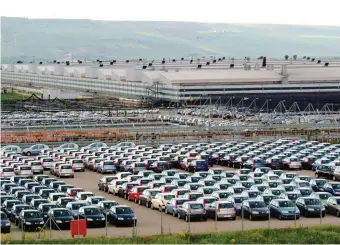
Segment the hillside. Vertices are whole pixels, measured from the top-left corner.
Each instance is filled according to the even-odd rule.
[[[79,20],[37,19],[13,18],[1,17],[1,32],[2,36],[1,49],[3,62],[22,60],[24,61],[41,60],[66,59],[70,57],[93,59],[97,58],[106,59],[118,59],[143,57],[152,58],[172,57],[179,58],[184,56],[209,55],[240,57],[247,56],[256,57],[262,55],[270,57],[282,57],[286,53],[290,55],[296,54],[300,55],[339,56],[340,46],[340,27],[272,25],[226,24],[167,22],[126,22]]]

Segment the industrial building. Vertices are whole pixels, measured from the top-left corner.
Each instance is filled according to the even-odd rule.
[[[153,101],[173,102],[196,101],[209,97],[214,100],[226,101],[231,98],[257,98],[261,100],[283,100],[303,101],[307,103],[338,103],[340,99],[340,60],[333,60],[327,59],[327,61],[306,59],[292,60],[286,60],[268,59],[264,67],[261,60],[243,59],[239,60],[222,58],[218,59],[183,60],[159,60],[155,61],[137,60],[113,61],[93,61],[63,62],[19,64],[2,64],[1,71],[1,83],[13,86],[27,86],[66,89],[72,91],[85,92],[136,99],[149,99]]]

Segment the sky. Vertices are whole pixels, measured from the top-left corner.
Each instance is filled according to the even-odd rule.
[[[80,19],[138,21],[178,21],[201,22],[238,23],[271,24],[326,25],[340,26],[340,0],[118,0],[99,0],[95,1],[83,0],[59,0],[55,1],[47,0],[7,0],[1,1],[0,16],[14,17],[43,18]]]

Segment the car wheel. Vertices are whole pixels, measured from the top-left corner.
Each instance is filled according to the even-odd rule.
[[[253,219],[252,215],[250,213],[249,218],[249,220],[252,221]]]
[[[146,208],[149,208],[149,204],[147,200],[145,204]]]
[[[177,215],[178,220],[179,219],[181,219],[181,216],[179,212]]]
[[[339,209],[336,213],[336,216],[339,217],[340,217],[340,213]]]
[[[189,222],[189,218],[187,214],[185,217],[185,221],[188,222]]]
[[[31,156],[31,152],[29,150],[26,154],[27,156]]]
[[[308,212],[306,211],[304,213],[304,215],[307,219],[308,216]]]
[[[281,220],[282,220],[282,216],[283,215],[279,214],[278,219]]]
[[[164,212],[166,213],[164,214],[168,214],[168,211],[166,207]]]
[[[141,204],[141,200],[139,198],[138,203],[140,206]]]
[[[176,214],[173,210],[172,216],[175,217],[176,217]]]
[[[207,221],[207,220],[206,216],[204,219],[203,217],[203,221]],[[217,221],[219,220],[218,218]]]
[[[333,178],[333,181],[336,181],[336,178],[333,174],[332,180]]]
[[[233,217],[232,220],[236,220],[236,217]]]
[[[154,207],[153,204],[151,203],[150,207],[153,211]]]
[[[315,173],[315,178],[319,178],[319,174],[317,173]]]
[[[161,213],[163,211],[161,206],[158,207],[160,208],[158,208]]]
[[[131,201],[130,197],[128,195],[126,199],[129,201]]]

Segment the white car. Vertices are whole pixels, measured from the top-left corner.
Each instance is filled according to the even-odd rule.
[[[33,172],[30,166],[24,165],[22,165],[18,167],[17,173],[18,175],[27,177],[32,178],[33,176]]]
[[[112,193],[113,195],[117,195],[119,190],[123,184],[128,182],[127,180],[121,179],[117,179],[112,181],[111,182],[108,186],[108,193]]]
[[[95,196],[95,194],[91,192],[86,192],[86,191],[84,192],[78,192],[76,198],[77,201],[85,201],[88,197],[93,196]]]
[[[1,167],[0,169],[0,173],[1,177],[11,177],[15,175],[14,169],[11,167]]]
[[[56,204],[57,202],[60,197],[67,197],[67,194],[63,193],[50,193],[48,198],[47,200],[51,203]]]
[[[13,145],[9,145],[2,147],[0,151],[0,154],[3,158],[6,152],[17,153],[21,153],[22,151],[22,150],[19,146]]]
[[[170,193],[158,193],[153,199],[152,197],[151,204],[151,209],[159,209],[160,211],[165,209],[166,205],[173,198],[175,198],[175,195]]]

